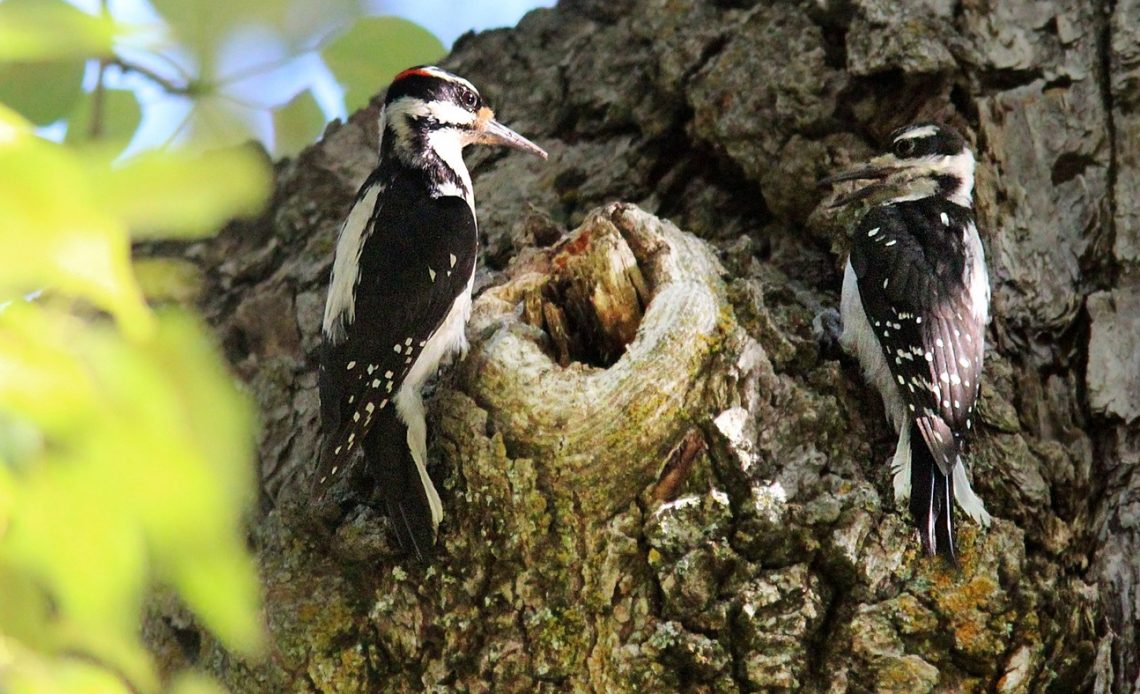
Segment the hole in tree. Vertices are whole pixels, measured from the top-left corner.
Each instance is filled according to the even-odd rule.
[[[552,359],[564,367],[574,361],[605,369],[618,361],[634,338],[652,295],[651,285],[629,245],[612,225],[601,223],[584,228],[554,248],[547,282],[525,299],[523,312],[526,322],[543,329],[549,339],[548,347]]]

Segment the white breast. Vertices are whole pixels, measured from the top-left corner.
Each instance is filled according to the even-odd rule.
[[[847,353],[857,357],[862,367],[866,380],[878,390],[883,399],[886,416],[897,432],[902,427],[906,418],[906,408],[892,376],[879,342],[865,313],[859,294],[856,274],[849,259],[845,268],[841,299],[841,314],[843,325],[840,344]]]
[[[474,277],[473,272],[463,292],[456,299],[444,320],[427,341],[422,351],[412,366],[404,382],[404,387],[419,390],[423,383],[435,373],[441,361],[455,352],[466,352],[468,345],[465,334],[465,326],[471,314],[471,295]]]
[[[964,232],[964,245],[966,260],[963,281],[970,293],[970,298],[973,316],[984,324],[988,323],[989,315],[990,287],[983,249],[975,223],[969,223]]]

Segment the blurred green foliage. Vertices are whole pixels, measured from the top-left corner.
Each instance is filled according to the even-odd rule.
[[[276,156],[292,155],[317,138],[327,119],[308,88],[290,95],[271,88],[278,70],[298,67],[306,57],[321,60],[344,91],[346,111],[356,111],[399,71],[411,65],[434,62],[446,52],[439,40],[423,28],[397,17],[364,17],[361,0],[150,0],[162,22],[116,28],[111,16],[92,17],[61,0],[5,0],[0,3],[0,101],[38,126],[64,121],[68,124],[68,141],[78,143],[95,139],[125,143],[137,128],[145,111],[134,92],[103,87],[109,73],[134,74],[155,85],[169,98],[188,101],[190,108],[173,137],[198,148],[230,146],[263,136]],[[262,63],[236,69],[227,61],[244,40],[272,47],[275,56]],[[83,90],[84,72],[89,66],[98,67],[95,89]]]
[[[252,655],[260,646],[256,575],[245,549],[242,515],[253,493],[252,410],[224,369],[205,331],[184,310],[152,310],[142,296],[130,258],[132,233],[204,233],[232,215],[255,211],[268,193],[268,173],[261,158],[239,150],[202,154],[157,154],[112,165],[113,150],[74,150],[38,138],[27,121],[0,105],[0,279],[0,565],[0,692],[155,691],[161,685],[139,638],[140,605],[151,582],[169,585],[229,647]],[[186,680],[179,687],[202,688],[202,681]]]
[[[0,1],[0,348],[0,692],[217,692],[217,686],[190,672],[163,683],[140,640],[139,621],[148,590],[156,583],[172,588],[229,649],[249,657],[262,646],[256,573],[246,550],[243,517],[254,493],[254,410],[236,386],[203,326],[184,308],[151,306],[146,297],[185,302],[194,295],[193,267],[163,261],[131,262],[131,243],[138,239],[200,236],[216,229],[233,216],[256,212],[268,195],[270,176],[265,160],[248,147],[218,148],[251,138],[249,118],[238,116],[217,59],[233,29],[254,24],[269,27],[285,40],[293,57],[318,50],[344,87],[352,109],[360,105],[400,69],[444,54],[435,37],[401,20],[358,20],[359,8],[348,0],[314,3],[297,0],[153,0],[164,25],[127,28],[108,15],[88,15],[61,0]],[[142,110],[134,92],[104,88],[103,72],[111,67],[143,74],[171,94],[195,101],[187,123],[189,148],[153,151],[124,160],[120,155],[141,121]],[[308,91],[269,107],[278,154],[296,152],[319,135],[325,117]],[[188,54],[198,72],[171,79],[131,62],[143,52]],[[34,126],[67,120],[67,141],[60,145],[37,136]],[[89,65],[98,66],[97,86],[84,92],[82,75]]]

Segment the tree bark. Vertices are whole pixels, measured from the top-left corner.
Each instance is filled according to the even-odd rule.
[[[246,663],[227,653],[178,606],[156,598],[145,633],[166,667],[204,667],[235,691],[545,690],[1128,691],[1140,688],[1140,64],[1140,3],[1133,0],[804,1],[564,0],[556,9],[531,12],[517,27],[462,38],[444,65],[476,83],[503,120],[550,150],[549,163],[497,151],[471,152],[483,246],[468,356],[441,376],[429,401],[432,471],[446,504],[438,558],[428,566],[400,557],[366,495],[341,488],[335,509],[313,509],[306,496],[318,445],[315,353],[335,235],[356,189],[376,161],[376,104],[333,127],[297,159],[278,164],[275,199],[262,217],[231,223],[216,239],[166,251],[194,259],[207,276],[201,306],[261,410],[259,505],[250,532],[263,577],[270,657]],[[997,520],[988,531],[960,525],[961,570],[922,557],[907,516],[894,504],[886,461],[895,445],[877,396],[862,382],[857,366],[812,332],[815,316],[837,305],[848,218],[822,208],[814,180],[865,154],[894,127],[923,118],[940,118],[968,134],[979,160],[976,197],[994,291],[978,431],[968,451],[975,488]]]

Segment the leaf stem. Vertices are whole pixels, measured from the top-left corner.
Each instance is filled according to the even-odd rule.
[[[193,81],[181,86],[146,67],[125,61],[116,56],[107,63],[113,65],[125,72],[138,74],[150,80],[169,94],[176,95],[191,96],[199,91],[199,87]]]

